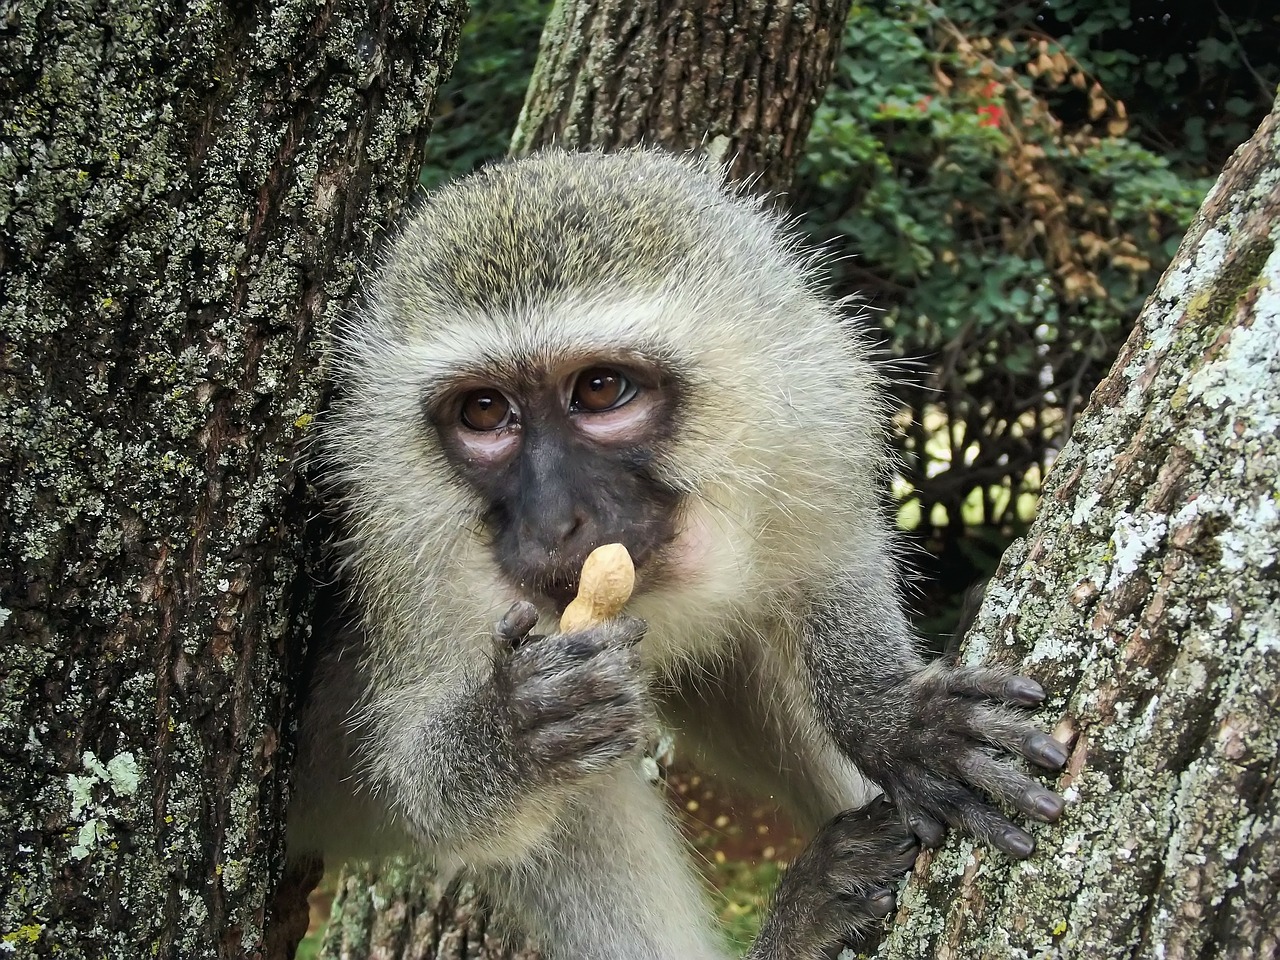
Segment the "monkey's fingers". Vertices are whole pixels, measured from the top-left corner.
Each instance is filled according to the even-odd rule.
[[[512,686],[511,701],[516,713],[518,730],[525,731],[563,721],[570,721],[590,708],[609,707],[619,710],[645,698],[645,683],[641,673],[638,654],[634,646],[603,646],[586,635],[555,635],[521,649],[512,673],[517,677]]]
[[[603,645],[615,645],[634,646],[640,643],[647,631],[648,625],[646,621],[636,618],[623,615],[619,615],[582,630],[573,631],[562,636],[573,638],[582,636],[591,637],[593,642]]]
[[[1008,804],[1027,816],[1046,822],[1056,822],[1065,810],[1065,802],[1062,797],[1010,765],[996,760],[977,750],[972,750],[962,757],[958,764],[959,771],[966,782],[996,799]]]
[[[945,781],[916,768],[924,776],[908,778],[916,780],[915,786],[906,786],[906,792],[899,806],[908,823],[942,820],[950,826],[980,841],[995,847],[1015,859],[1026,859],[1035,850],[1035,844],[1032,837],[994,808],[982,802],[975,793],[958,783]]]
[[[636,646],[648,628],[646,622],[630,618],[620,617],[584,631],[535,637],[531,642],[521,644],[512,658],[511,675],[517,685],[540,677],[570,674],[576,667],[588,663],[606,651],[615,650],[628,651],[626,662],[638,672],[639,662]]]
[[[950,819],[952,825],[974,838],[992,845],[1014,859],[1026,859],[1035,851],[1035,842],[1031,835],[1013,823],[997,810],[975,799],[971,799],[957,804]]]
[[[941,846],[945,836],[945,829],[944,824],[929,816],[919,809],[913,809],[913,812],[903,815],[909,828],[920,841],[921,846],[930,849],[935,849]]]
[[[829,854],[858,872],[840,879],[845,896],[870,900],[881,900],[882,883],[894,880],[912,867],[918,857],[920,844],[912,833],[904,829],[896,807],[881,795],[861,808],[840,813],[821,829],[828,833]]]
[[[1028,677],[1011,674],[1004,669],[981,667],[949,667],[940,671],[937,679],[942,690],[953,695],[995,700],[1019,706],[1032,707],[1039,705],[1045,698],[1045,691],[1038,682]]]
[[[809,945],[824,949],[857,943],[895,908],[893,887],[916,861],[920,847],[914,836],[907,830],[893,805],[881,797],[860,809],[843,812],[826,823],[784,875],[776,894],[775,907],[766,921],[776,942]],[[837,940],[827,944],[822,931],[830,930]]]
[[[564,767],[570,774],[583,775],[598,771],[613,762],[643,749],[649,738],[642,709],[586,710],[572,718],[540,728],[531,735],[528,743],[531,753],[543,762]]]
[[[535,605],[528,601],[522,600],[514,603],[497,623],[493,626],[493,638],[498,645],[509,648],[515,648],[525,641],[537,622],[538,614]]]
[[[1067,747],[1038,728],[1025,722],[1019,715],[1000,707],[976,707],[965,716],[964,732],[972,738],[983,741],[1020,756],[1045,769],[1056,770],[1063,768],[1068,758]]]

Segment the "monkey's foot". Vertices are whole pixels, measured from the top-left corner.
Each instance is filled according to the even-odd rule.
[[[775,895],[774,906],[747,960],[772,960],[776,957],[819,957],[838,947],[862,943],[894,909],[894,887],[914,864],[921,847],[894,806],[881,797],[862,808],[842,813],[828,822],[786,872]]]

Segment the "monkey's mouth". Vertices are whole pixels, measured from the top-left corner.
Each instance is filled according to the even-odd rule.
[[[515,570],[507,571],[509,581],[523,598],[539,606],[550,605],[558,618],[575,598],[579,587],[580,566],[572,570],[554,569]]]
[[[558,618],[576,597],[579,589],[582,565],[587,557],[583,557],[567,565],[541,569],[528,576],[520,577],[515,581],[534,603],[542,601],[549,602]],[[659,572],[656,567],[654,552],[650,550],[636,550],[632,554],[636,578],[633,597],[641,594],[660,580]]]
[[[553,579],[540,588],[539,592],[551,602],[555,610],[557,617],[562,616],[565,610],[577,595],[579,578],[575,575],[572,579],[560,578]]]

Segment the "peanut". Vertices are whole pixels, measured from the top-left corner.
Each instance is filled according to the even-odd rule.
[[[635,584],[635,569],[628,551],[621,543],[601,545],[589,555],[583,565],[577,597],[566,607],[560,621],[560,632],[566,633],[585,629],[617,616],[630,597]]]

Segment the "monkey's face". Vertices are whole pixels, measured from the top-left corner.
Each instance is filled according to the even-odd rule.
[[[613,541],[625,544],[636,563],[641,591],[662,581],[665,548],[676,534],[680,493],[663,481],[654,467],[674,433],[682,392],[678,379],[660,363],[637,354],[604,356],[589,355],[515,363],[488,369],[483,376],[460,376],[428,402],[427,410],[453,467],[479,495],[498,567],[515,586],[562,609],[574,596],[583,561],[596,546]]]
[[[749,620],[744,610],[769,607],[822,574],[876,513],[876,475],[884,461],[875,375],[819,286],[811,261],[781,221],[698,164],[648,150],[616,154],[545,154],[494,167],[433,193],[390,246],[367,304],[341,332],[336,349],[341,392],[327,421],[325,450],[346,507],[355,569],[368,597],[414,634],[426,620],[483,631],[519,592],[544,608],[568,603],[589,550],[606,542],[622,542],[637,561],[637,595],[627,609],[651,624],[645,643],[654,658],[689,647],[691,635],[714,637],[711,621]]]

